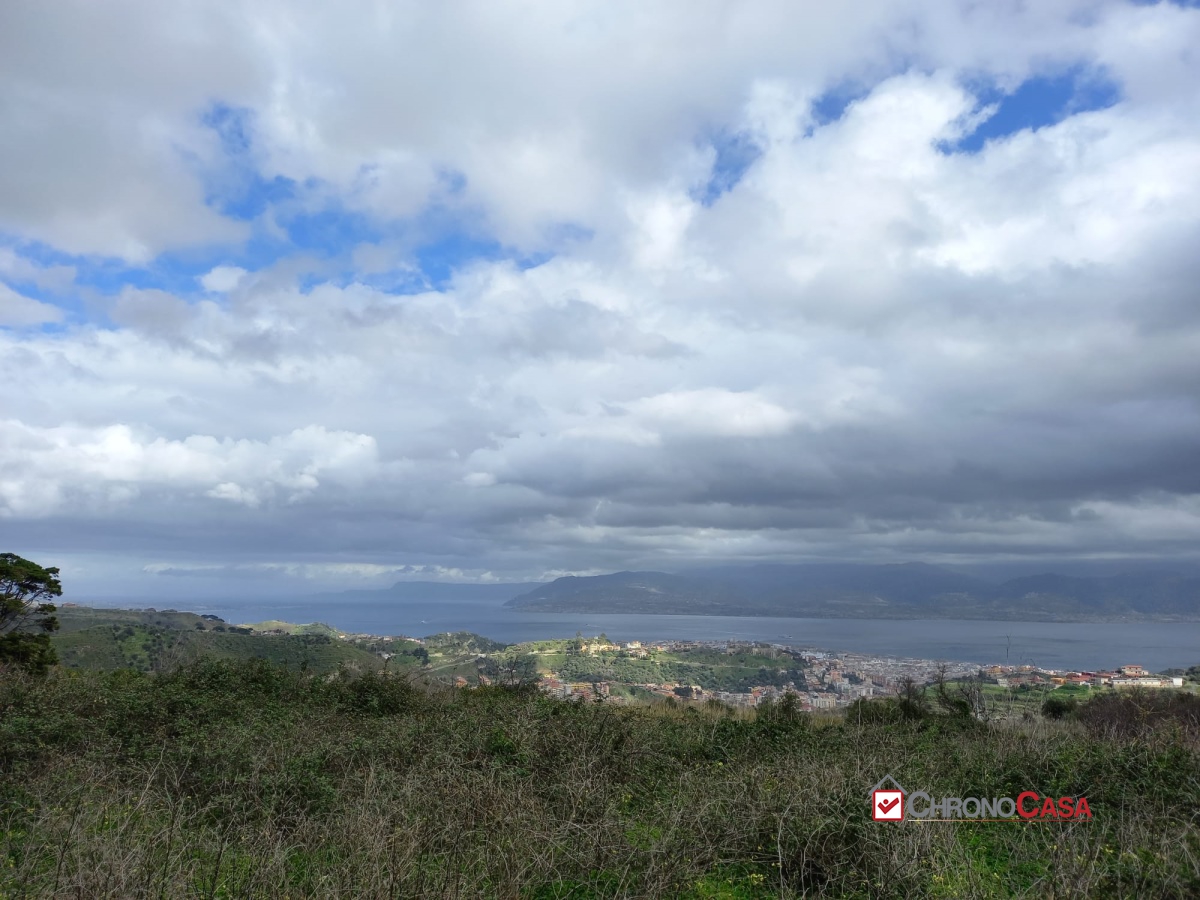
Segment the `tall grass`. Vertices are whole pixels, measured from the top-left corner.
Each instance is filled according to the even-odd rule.
[[[965,719],[813,718],[784,707],[753,714],[709,706],[615,707],[553,700],[524,689],[443,690],[380,674],[315,679],[265,665],[200,662],[168,675],[56,673],[41,681],[9,673],[0,679],[0,896],[9,897],[787,897],[1192,897],[1200,895],[1200,762],[1195,733],[1174,719],[1135,733],[1073,720],[983,726]],[[866,791],[885,774],[935,795],[1014,796],[1021,791],[1088,796],[1095,818],[1075,824],[871,823]]]

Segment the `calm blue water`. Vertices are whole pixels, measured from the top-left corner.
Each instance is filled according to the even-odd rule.
[[[750,640],[784,643],[797,646],[883,655],[987,663],[1035,664],[1050,668],[1091,669],[1138,663],[1154,671],[1200,664],[1200,623],[1090,624],[931,620],[863,620],[794,618],[517,613],[493,601],[457,601],[434,604],[356,597],[345,602],[319,598],[159,602],[152,605],[216,614],[231,622],[253,622],[274,619],[300,623],[321,621],[347,631],[422,636],[440,632],[467,630],[504,642],[571,637],[578,631],[591,635],[603,632],[615,640],[641,639]]]

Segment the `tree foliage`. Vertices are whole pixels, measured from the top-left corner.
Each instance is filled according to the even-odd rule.
[[[55,567],[44,568],[13,553],[1,553],[0,558],[0,664],[10,664],[36,672],[43,672],[58,660],[50,641],[50,633],[58,629],[59,623],[54,615],[56,608],[49,598],[61,596],[62,590],[58,577],[59,569]]]

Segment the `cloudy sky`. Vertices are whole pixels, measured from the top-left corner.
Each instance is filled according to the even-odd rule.
[[[63,569],[65,583],[94,593],[355,587],[408,579],[513,580],[705,561],[1191,559],[1200,543],[1200,9],[1193,3],[865,0],[851,4],[761,0],[361,2],[8,2],[0,7],[0,547]]]

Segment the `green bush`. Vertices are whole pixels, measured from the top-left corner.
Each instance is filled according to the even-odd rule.
[[[1078,705],[1075,698],[1057,697],[1052,694],[1043,701],[1041,708],[1042,715],[1050,719],[1061,719],[1074,711]]]
[[[344,669],[329,685],[328,690],[344,710],[370,716],[384,716],[395,715],[412,709],[420,698],[419,693],[405,676],[381,672],[370,672],[356,675]]]

